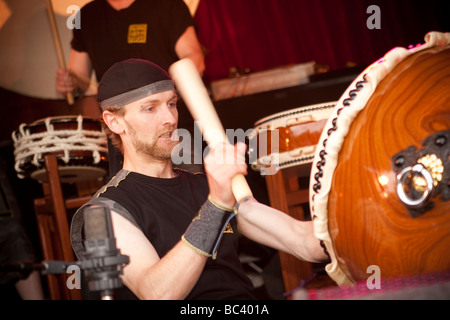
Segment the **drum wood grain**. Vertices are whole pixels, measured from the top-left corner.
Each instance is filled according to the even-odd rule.
[[[273,145],[278,145],[280,153],[294,150],[300,148],[317,145],[321,134],[327,120],[326,118],[322,120],[314,121],[284,127],[276,128],[279,132],[279,137],[278,141],[272,142],[272,136],[269,131],[260,133],[262,141],[267,141],[267,150],[273,150]],[[259,139],[257,143],[262,143]],[[267,154],[263,154],[259,156],[264,156]]]
[[[379,265],[383,277],[443,271],[450,269],[450,202],[435,199],[435,207],[421,216],[412,218],[398,198],[395,189],[396,176],[391,167],[391,157],[398,152],[412,145],[420,149],[423,140],[438,130],[450,130],[450,49],[431,48],[412,55],[403,61],[380,83],[364,109],[360,112],[352,124],[340,153],[331,188],[328,206],[330,236],[338,256],[339,263],[347,274],[357,281],[368,278],[367,268],[371,265]]]
[[[250,155],[251,161],[255,161],[252,165],[253,170],[261,170],[261,168],[276,164],[279,169],[311,163],[318,142],[328,119],[336,105],[336,101],[331,101],[318,104],[300,107],[271,115],[260,120],[255,123],[254,135],[250,135],[250,140],[255,140],[254,148]]]

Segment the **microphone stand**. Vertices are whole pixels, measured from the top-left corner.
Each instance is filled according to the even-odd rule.
[[[20,261],[13,263],[6,263],[0,264],[0,272],[6,273],[7,272],[18,272],[25,278],[29,276],[33,271],[40,271],[43,275],[50,274],[64,274],[69,266],[77,263],[73,263],[62,261],[43,261],[39,263],[30,261]]]
[[[90,291],[100,291],[101,300],[113,300],[113,290],[124,286],[119,276],[123,273],[123,269],[129,262],[129,257],[121,254],[116,244],[109,207],[95,205],[87,207],[84,213],[85,223],[85,239],[84,244],[85,248],[85,252],[81,261],[74,262],[58,261],[44,261],[40,263],[30,262],[25,261],[14,263],[0,265],[0,272],[7,272],[20,271],[22,275],[27,277],[32,271],[40,271],[44,274],[64,274],[69,266],[76,265],[85,272],[85,275],[88,282],[88,287]]]
[[[101,300],[113,300],[113,290],[122,287],[123,283],[119,277],[122,273],[123,267],[129,263],[129,257],[119,254],[112,256],[95,256],[81,261],[81,269],[84,270],[88,283],[89,290],[94,291],[100,291]]]
[[[96,257],[75,262],[59,261],[45,261],[39,262],[22,261],[14,263],[8,263],[0,264],[0,272],[4,273],[9,272],[18,272],[25,278],[34,271],[39,271],[43,275],[47,275],[66,274],[69,266],[77,265],[80,269],[84,271],[85,275],[88,280],[88,287],[90,291],[100,291],[101,300],[113,300],[113,290],[124,286],[118,275],[122,274],[123,267],[129,263],[129,257],[119,254],[115,256],[103,257]]]

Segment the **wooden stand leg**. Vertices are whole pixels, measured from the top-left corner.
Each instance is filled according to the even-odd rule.
[[[54,233],[54,229],[51,217],[45,209],[46,206],[45,199],[35,199],[34,204],[36,217],[40,239],[43,255],[45,260],[56,260],[56,256],[54,250],[53,251],[52,233]],[[46,277],[50,298],[52,300],[62,300],[61,292],[58,279],[56,276],[50,275]]]
[[[49,261],[54,260],[70,262],[76,261],[70,242],[70,234],[65,202],[64,199],[59,176],[57,158],[53,155],[45,155],[45,165],[48,175],[48,183],[43,185],[44,194],[44,198],[40,199],[35,199],[35,209],[43,253],[43,259]],[[64,274],[60,275],[48,275],[48,280],[50,295],[50,299],[55,300],[66,299],[77,300],[81,299],[81,291],[77,289],[68,289],[66,281],[70,274]]]
[[[297,177],[283,178],[283,174],[281,170],[274,175],[266,175],[266,181],[270,203],[272,207],[281,211],[299,220],[304,220],[305,218],[303,210],[299,204],[307,202],[307,190],[305,198],[305,190],[299,190],[299,186]],[[312,276],[313,272],[313,267],[311,263],[299,260],[293,256],[279,251],[281,268],[286,292],[288,292],[294,289],[300,285],[302,280],[306,280]],[[288,195],[293,192],[294,196],[290,196]],[[298,203],[293,203],[295,199]]]
[[[59,240],[59,244],[62,250],[62,257],[64,261],[74,261],[74,254],[70,243],[69,226],[64,201],[58,170],[57,160],[55,156],[46,155],[45,158],[45,163],[48,174],[48,181],[51,200],[54,210],[56,229]]]

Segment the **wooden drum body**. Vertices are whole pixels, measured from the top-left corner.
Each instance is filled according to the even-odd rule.
[[[15,150],[15,169],[20,178],[28,177],[43,182],[47,182],[47,175],[45,167],[44,155],[53,154],[57,156],[60,179],[62,183],[71,183],[104,177],[107,173],[108,167],[108,160],[107,139],[99,121],[80,116],[67,116],[51,117],[39,120],[29,124],[23,124],[12,134]]]
[[[316,147],[323,129],[337,102],[335,101],[301,107],[274,114],[259,120],[254,124],[254,129],[249,137],[249,151],[251,167],[256,171],[260,171],[262,175],[274,174],[279,169],[311,163],[314,157]]]
[[[350,86],[338,102],[322,133],[312,166],[310,186],[310,204],[316,236],[324,242],[331,258],[326,270],[339,286],[367,279],[371,274],[369,266],[378,266],[382,277],[403,276],[450,271],[450,34],[431,32],[425,37],[426,43],[411,49],[396,48],[387,53],[384,58],[368,67]]]

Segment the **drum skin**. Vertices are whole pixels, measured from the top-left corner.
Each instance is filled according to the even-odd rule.
[[[373,265],[378,266],[382,277],[391,277],[430,273],[450,270],[450,201],[442,201],[436,197],[434,207],[418,217],[412,217],[396,193],[396,174],[393,170],[391,160],[394,155],[410,146],[415,146],[420,149],[425,138],[438,131],[450,129],[450,47],[445,49],[437,47],[424,50],[411,55],[397,65],[378,85],[365,106],[355,118],[343,143],[335,170],[328,198],[328,228],[338,263],[346,275],[355,282],[369,278],[368,267]]]

